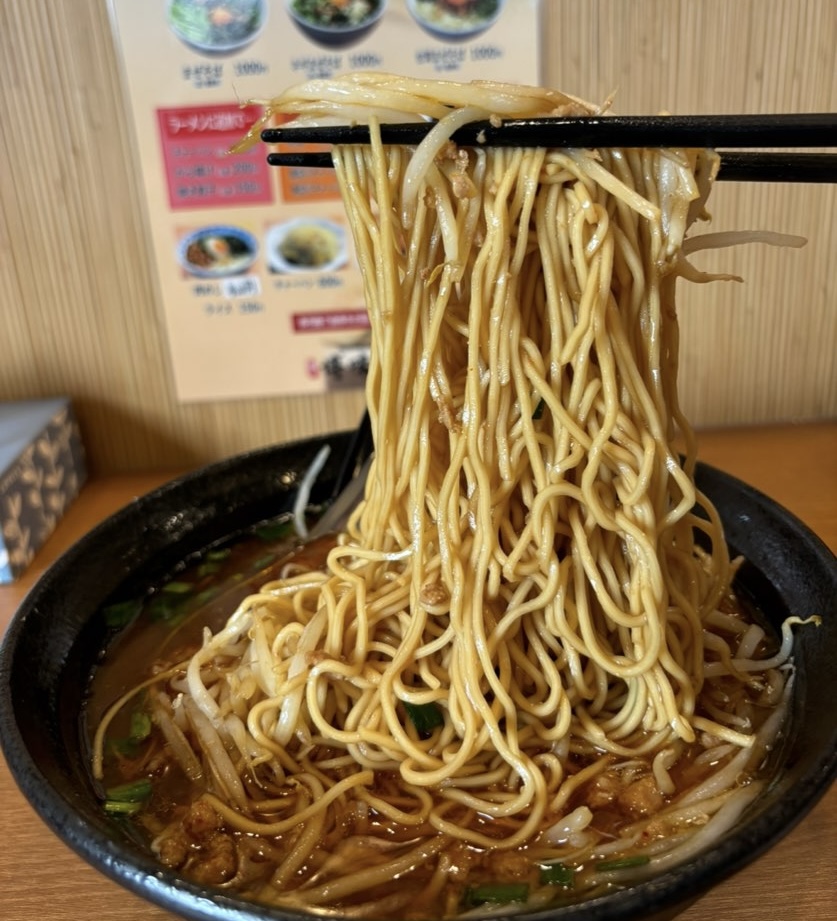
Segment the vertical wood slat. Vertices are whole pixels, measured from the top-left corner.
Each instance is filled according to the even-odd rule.
[[[180,405],[175,397],[138,173],[105,0],[76,0],[71,5],[39,0],[0,0],[0,355],[0,400],[69,393],[76,402],[93,468],[105,472],[200,463],[273,442],[351,426],[361,414],[362,396],[356,392]],[[615,109],[623,113],[837,110],[837,76],[834,59],[837,5],[830,0],[633,0],[543,0],[545,82],[597,101],[617,90]],[[805,250],[772,251],[760,246],[695,256],[701,267],[738,272],[746,282],[681,287],[683,402],[690,417],[701,426],[834,416],[837,412],[835,261],[837,198],[833,187],[724,185],[714,190],[712,229],[771,228],[809,236]]]

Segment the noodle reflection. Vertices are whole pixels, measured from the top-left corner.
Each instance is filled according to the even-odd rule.
[[[298,906],[335,906],[361,914],[429,917],[484,903],[521,902],[533,906],[597,891],[685,859],[724,832],[761,789],[755,771],[778,732],[789,687],[790,628],[777,652],[730,594],[733,571],[716,510],[694,487],[695,442],[677,399],[678,332],[673,290],[678,276],[699,277],[682,252],[687,231],[703,210],[718,160],[711,152],[686,150],[457,149],[448,139],[457,125],[488,116],[590,113],[598,110],[570,96],[534,88],[405,80],[384,75],[356,75],[339,82],[302,84],[272,102],[269,110],[310,120],[369,121],[372,144],[334,149],[334,160],[364,280],[372,333],[367,395],[376,449],[364,499],[320,569],[300,564],[246,599],[223,627],[152,686],[150,709],[182,769],[202,779],[192,807],[159,821],[155,846],[163,861],[199,875],[208,864],[223,869],[209,881],[238,887],[255,898]],[[440,119],[419,149],[383,147],[376,129],[383,120],[414,120],[418,114]]]

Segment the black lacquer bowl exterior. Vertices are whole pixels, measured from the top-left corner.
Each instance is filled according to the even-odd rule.
[[[269,448],[221,462],[173,482],[130,504],[80,540],[49,570],[25,600],[10,627],[0,651],[0,739],[13,776],[38,813],[61,839],[108,876],[164,908],[199,921],[255,921],[262,918],[295,921],[308,915],[255,905],[186,881],[159,866],[149,854],[114,828],[95,796],[87,766],[86,745],[79,718],[89,680],[102,651],[107,631],[100,610],[105,601],[127,585],[153,584],[190,553],[291,508],[299,479],[325,442],[334,448],[311,498],[316,502],[327,496],[350,438],[348,432]],[[820,614],[823,625],[796,633],[797,683],[784,769],[745,820],[713,850],[644,884],[576,906],[517,916],[518,920],[633,921],[669,918],[718,882],[746,865],[787,833],[825,793],[837,772],[837,564],[834,555],[797,519],[756,490],[710,467],[698,466],[698,484],[720,511],[731,546],[747,558],[740,581],[770,619],[778,624],[790,611],[801,616]]]

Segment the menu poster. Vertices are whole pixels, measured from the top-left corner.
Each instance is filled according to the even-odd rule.
[[[112,23],[123,62],[124,77],[147,202],[149,221],[178,400],[193,401],[324,392],[338,388],[362,386],[368,361],[368,326],[361,279],[335,178],[330,169],[268,167],[262,143],[239,155],[228,152],[264,111],[259,103],[304,80],[366,70],[461,81],[479,78],[533,84],[539,82],[539,0],[124,0],[111,0]]]

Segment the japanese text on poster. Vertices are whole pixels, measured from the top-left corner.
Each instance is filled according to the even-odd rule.
[[[454,80],[489,79],[529,83],[539,82],[538,0],[351,0],[340,3],[316,0],[110,0],[114,27],[122,54],[125,79],[149,213],[149,222],[178,398],[185,401],[321,392],[363,384],[368,357],[368,329],[361,279],[334,174],[326,169],[268,167],[262,144],[234,156],[228,152],[262,113],[261,105],[242,102],[270,98],[292,84],[363,69]]]

